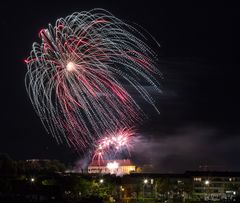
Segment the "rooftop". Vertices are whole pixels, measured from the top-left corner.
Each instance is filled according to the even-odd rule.
[[[121,166],[132,166],[134,165],[130,159],[123,159],[121,160],[103,160],[99,161],[97,160],[93,160],[89,165],[90,167],[94,167],[94,166],[98,167],[100,166],[105,167],[108,165],[106,164],[110,162],[114,162],[114,161],[118,163],[120,167]]]

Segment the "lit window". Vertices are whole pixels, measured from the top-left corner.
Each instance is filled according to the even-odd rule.
[[[199,182],[201,182],[201,178],[200,177],[196,177],[195,176],[194,181]]]

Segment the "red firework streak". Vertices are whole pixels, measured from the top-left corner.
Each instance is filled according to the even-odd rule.
[[[123,126],[128,128],[132,124],[141,120],[142,110],[129,92],[129,88],[134,89],[136,94],[138,94],[155,108],[154,101],[149,92],[149,86],[159,92],[159,84],[153,75],[159,73],[155,66],[154,57],[154,52],[139,38],[134,35],[142,35],[134,28],[115,17],[107,11],[100,9],[95,9],[88,12],[73,13],[72,15],[57,20],[55,26],[49,25],[48,29],[43,29],[38,33],[42,43],[34,43],[30,55],[25,61],[27,65],[28,69],[25,80],[26,88],[32,103],[36,111],[43,123],[47,131],[51,133],[56,139],[59,142],[67,141],[68,145],[83,150],[91,145],[94,141],[102,137],[105,131],[113,133],[117,126]]]
[[[106,156],[114,157],[116,154],[120,153],[124,150],[127,150],[130,156],[130,150],[133,146],[133,137],[135,133],[133,129],[131,128],[123,128],[118,130],[117,130],[113,133],[108,133],[102,138],[97,142],[96,150],[95,151],[92,160],[95,161],[96,159],[100,166],[100,163],[105,159],[103,158],[107,158]]]

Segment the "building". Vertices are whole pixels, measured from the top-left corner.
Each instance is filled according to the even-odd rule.
[[[129,174],[132,172],[136,172],[136,165],[135,165],[128,159],[124,159],[122,160],[104,160],[98,161],[94,160],[89,164],[88,169],[88,173],[93,173],[110,174],[115,174],[120,175]]]
[[[124,188],[123,197],[130,199],[147,198],[158,199],[156,200],[162,202],[170,200],[173,201],[183,202],[188,200],[192,202],[240,202],[240,172],[225,172],[203,171],[188,171],[182,174],[166,173],[168,174],[139,173],[135,173],[123,176],[121,180],[121,187]]]
[[[195,199],[197,199],[207,201],[233,200],[239,192],[240,186],[240,172],[223,172],[203,171],[191,171],[185,173],[188,174],[192,180],[193,188],[192,194]]]

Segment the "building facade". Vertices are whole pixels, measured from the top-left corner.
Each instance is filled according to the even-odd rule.
[[[88,169],[88,173],[92,173],[109,174],[117,174],[122,175],[129,174],[132,172],[136,172],[136,165],[135,165],[128,159],[124,159],[122,160],[106,160],[98,161],[94,160],[89,164]]]
[[[204,172],[200,172],[194,171],[196,172],[187,172],[187,174],[191,177],[193,186],[193,190],[192,192],[193,198],[206,201],[213,201],[230,200],[234,200],[234,199],[240,191],[239,192],[240,186],[240,173],[238,172],[210,172],[206,171]]]

